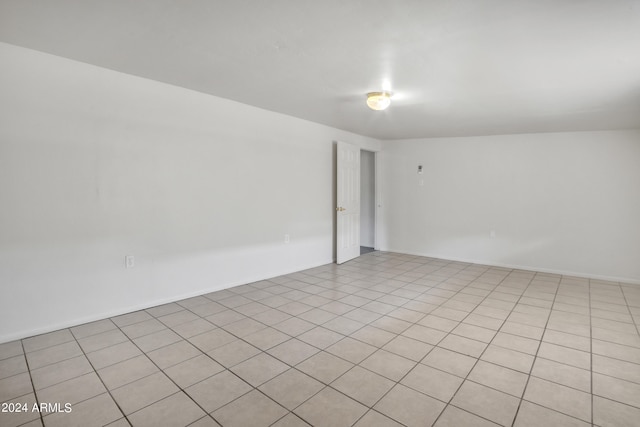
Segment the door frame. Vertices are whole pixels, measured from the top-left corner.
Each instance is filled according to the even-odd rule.
[[[379,156],[381,149],[372,148],[355,143],[351,143],[358,146],[361,151],[368,151],[374,153],[374,250],[380,250],[380,235],[382,204],[382,192],[380,186],[381,179],[380,162]],[[337,247],[338,243],[337,234],[337,214],[336,210],[337,204],[337,161],[338,151],[337,146],[338,140],[333,140],[333,171],[332,178],[333,182],[332,191],[332,204],[333,226],[333,262],[337,264]]]

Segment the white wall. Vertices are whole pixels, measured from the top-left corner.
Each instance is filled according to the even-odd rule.
[[[0,43],[0,172],[0,342],[18,338],[267,277],[332,262],[333,244],[333,141],[338,139],[379,150],[379,141],[223,99],[41,53]],[[135,255],[136,268],[124,269],[124,255]],[[291,235],[291,244],[283,244],[285,232]]]
[[[361,246],[374,248],[375,242],[375,156],[373,152],[363,150],[361,153],[361,177],[360,181],[361,185],[360,232]]]
[[[636,282],[640,282],[640,130],[537,134],[393,141],[385,141],[379,159],[382,177],[384,230],[379,237],[380,249],[451,259]],[[417,175],[417,164],[424,165],[424,175]],[[491,230],[495,230],[495,238],[490,237]],[[418,184],[423,177],[424,187]]]

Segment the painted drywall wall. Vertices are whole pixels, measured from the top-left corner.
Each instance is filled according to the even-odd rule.
[[[360,181],[361,185],[360,226],[360,242],[361,246],[374,248],[375,242],[375,169],[374,171],[375,155],[373,152],[361,150],[361,177]]]
[[[439,138],[418,140],[384,141],[380,158],[383,200],[382,219],[384,227],[379,238],[381,249],[451,259],[625,281],[640,282],[640,130],[512,135],[460,138]],[[425,166],[423,175],[417,173],[418,164]]]
[[[381,147],[378,141],[298,119],[180,88],[5,44],[0,44],[0,175],[0,342],[43,332],[333,261],[334,171],[333,140],[344,140],[373,150]],[[135,268],[124,269],[125,255],[135,255]],[[284,244],[284,234],[290,234],[290,244]]]

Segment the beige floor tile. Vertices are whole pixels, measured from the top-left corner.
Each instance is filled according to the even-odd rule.
[[[431,345],[437,345],[447,334],[442,331],[420,325],[413,325],[401,334],[403,336],[421,341]]]
[[[598,373],[633,382],[640,384],[640,365],[620,360],[598,355],[592,355],[592,359],[593,371]]]
[[[443,339],[437,346],[469,356],[477,358],[481,355],[487,346],[487,344],[483,342],[451,334]]]
[[[640,385],[636,383],[631,382],[616,378],[611,377],[596,373],[593,373],[593,394],[599,396],[620,402],[629,405],[640,408]]]
[[[295,369],[290,369],[270,380],[259,387],[259,390],[281,405],[290,410],[294,409],[302,403],[325,387],[322,383]]]
[[[257,314],[252,317],[256,320],[266,325],[271,326],[282,322],[292,317],[291,316],[278,310],[269,308],[271,309],[262,312]]]
[[[37,405],[36,399],[34,393],[29,393],[29,394],[22,396],[18,399],[12,400],[12,403],[18,403],[21,405],[26,405],[26,411],[20,412],[15,411],[11,412],[0,412],[0,424],[4,427],[15,427],[19,426],[24,427],[43,427],[40,418],[40,414],[38,411],[32,412],[33,404]],[[5,403],[1,399],[0,403]]]
[[[108,389],[112,390],[159,371],[159,370],[145,355],[141,355],[105,368],[98,370],[99,375]]]
[[[152,316],[157,318],[163,316],[176,312],[183,311],[183,307],[176,303],[170,303],[146,309],[145,311]]]
[[[454,320],[451,320],[429,314],[417,323],[417,324],[430,328],[445,332],[450,332],[460,323]]]
[[[354,427],[402,427],[402,425],[391,419],[383,415],[378,412],[373,410],[369,410],[363,417],[358,420]]]
[[[469,374],[468,379],[475,382],[514,396],[520,398],[522,395],[526,385],[528,377],[526,374],[507,368],[480,360]]]
[[[128,418],[133,427],[156,427],[161,425],[168,426],[172,425],[177,426],[185,426],[201,418],[206,415],[184,392],[179,392],[142,409],[130,415]]]
[[[293,301],[279,306],[277,307],[280,311],[284,312],[293,316],[297,316],[314,308],[314,307],[301,303],[297,301]],[[288,292],[281,296],[286,298],[290,298],[290,293]]]
[[[514,427],[534,427],[551,426],[574,427],[589,427],[591,424],[550,409],[535,404],[527,401],[522,401],[521,405],[515,420]]]
[[[177,334],[170,329],[166,329],[161,331],[155,332],[132,340],[143,352],[147,353],[180,341],[185,341]]]
[[[261,350],[241,340],[237,340],[220,347],[219,347],[207,353],[211,357],[220,364],[228,368],[244,361],[260,353]]]
[[[237,338],[226,331],[222,329],[216,329],[191,337],[188,341],[204,352],[207,352],[237,340]]]
[[[481,357],[481,359],[486,361],[512,369],[528,374],[530,371],[534,360],[533,356],[513,350],[500,347],[499,346],[489,345]]]
[[[456,392],[463,381],[463,379],[449,373],[421,364],[419,364],[402,379],[401,383],[406,386],[440,400],[447,403]]]
[[[181,324],[197,320],[201,317],[187,310],[182,310],[177,312],[170,314],[158,317],[158,320],[167,326],[172,328]]]
[[[78,356],[80,357],[73,358],[37,369],[31,371],[31,379],[36,390],[40,389],[65,381],[94,371],[93,369],[85,356]]]
[[[164,370],[164,371],[179,387],[184,388],[188,387],[196,383],[212,376],[224,370],[224,367],[219,364],[206,355],[201,355],[185,361]]]
[[[350,319],[358,321],[365,324],[368,324],[384,316],[381,314],[360,308],[354,308],[353,310],[346,313],[343,316]],[[344,299],[345,300],[348,298],[359,298],[353,295]]]
[[[267,350],[289,340],[292,337],[271,327],[268,327],[264,329],[244,337],[243,339],[251,344],[256,347],[262,350]]]
[[[544,342],[540,346],[538,353],[538,357],[540,357],[584,369],[588,370],[591,369],[591,357],[589,353],[574,349]]]
[[[206,320],[199,317],[198,319],[188,322],[177,325],[172,328],[173,330],[184,338],[187,339],[197,335],[199,335],[217,328],[217,326]],[[216,304],[212,302],[211,304]]]
[[[534,326],[526,325],[520,323],[507,321],[501,326],[500,331],[502,332],[520,336],[531,339],[539,340],[543,337],[544,330],[543,328]]]
[[[258,314],[266,311],[271,310],[271,307],[257,302],[253,302],[235,308],[234,310],[246,316],[253,317]]]
[[[375,405],[374,409],[391,418],[407,426],[432,425],[438,417],[444,408],[445,404],[437,400],[402,385],[398,384]]]
[[[355,365],[354,367],[336,380],[330,385],[334,388],[340,391],[346,395],[367,406],[371,407],[393,387],[395,383],[388,379],[368,370]]]
[[[195,307],[190,308],[190,312],[191,311],[201,317],[205,317],[213,315],[227,310],[227,308],[216,302],[209,301],[208,303],[202,304]]]
[[[495,337],[492,344],[524,353],[534,355],[537,353],[540,341],[502,332],[499,332]]]
[[[490,343],[496,334],[495,330],[485,328],[465,323],[461,323],[455,328],[450,333],[463,337],[486,343]]]
[[[593,396],[593,421],[595,425],[605,427],[612,427],[617,426],[632,427],[637,425],[640,418],[640,408],[634,407],[597,396]]]
[[[580,391],[558,384],[534,377],[531,377],[529,381],[524,395],[524,399],[545,407],[574,417],[590,423],[591,421],[591,394]]]
[[[609,357],[634,363],[640,364],[640,349],[632,347],[616,344],[594,339],[592,342],[592,350],[593,354],[597,354]]]
[[[326,351],[341,358],[356,364],[365,359],[377,350],[375,347],[360,341],[347,337],[325,349]]]
[[[351,333],[351,338],[353,338],[371,345],[375,347],[382,347],[394,338],[396,337],[396,334],[371,326],[367,325],[359,330],[352,334]]]
[[[543,339],[543,341],[549,343],[559,345],[566,347],[570,347],[575,349],[588,352],[591,351],[591,343],[589,338],[581,336],[548,329],[545,332]]]
[[[28,371],[26,361],[24,355],[20,354],[20,355],[8,358],[0,361],[0,379],[6,378],[15,375]]]
[[[393,353],[415,361],[419,361],[434,348],[432,345],[410,338],[402,336],[398,336],[384,346],[383,349]]]
[[[272,427],[310,427],[310,425],[294,414],[290,413],[285,416],[272,425]]]
[[[363,323],[341,316],[339,316],[323,324],[322,323],[322,327],[338,333],[344,335],[349,335],[360,329],[365,326]]]
[[[636,333],[633,334],[610,330],[605,329],[601,328],[593,327],[591,328],[592,334],[592,338],[637,348],[640,348],[640,336]]]
[[[30,352],[26,354],[27,361],[31,370],[46,366],[82,355],[83,353],[81,347],[74,341],[47,347],[43,349]]]
[[[261,353],[229,369],[237,375],[250,384],[256,387],[264,383],[274,377],[287,370],[290,367],[277,359],[265,353]]]
[[[287,414],[287,410],[258,391],[254,390],[223,407],[215,411],[212,415],[215,419],[219,420],[222,425],[232,427],[265,427],[269,426],[282,417]]]
[[[296,337],[316,327],[316,325],[310,322],[300,319],[296,317],[290,317],[290,318],[279,323],[273,326],[274,328],[291,336]]]
[[[72,406],[72,411],[68,413],[60,413],[50,414],[44,417],[44,424],[48,427],[79,427],[102,426],[106,425],[123,417],[123,415],[120,411],[111,397],[106,393],[100,395]]]
[[[323,351],[322,351],[307,359],[298,365],[297,364],[297,369],[309,375],[325,384],[329,384],[337,378],[353,367],[353,364]]]
[[[212,412],[252,390],[251,386],[229,371],[226,370],[188,387],[185,390],[189,396],[208,412]]]
[[[462,427],[466,426],[473,427],[495,427],[499,425],[470,413],[449,404],[443,412],[433,427]]]
[[[448,350],[436,347],[420,362],[424,364],[461,377],[466,377],[476,363],[477,359],[467,356]]]
[[[129,325],[120,328],[131,340],[137,338],[156,332],[166,329],[166,326],[162,324],[162,323],[155,319],[151,318],[151,319]]]
[[[309,424],[315,427],[344,427],[351,426],[368,410],[365,406],[328,387],[321,391],[296,409],[295,413]]]
[[[236,336],[241,338],[252,334],[267,328],[267,326],[250,318],[246,318],[223,326],[223,329],[232,334]]]
[[[94,335],[109,331],[110,330],[116,329],[116,325],[109,319],[105,319],[97,321],[70,328],[70,330],[76,339],[78,340]]]
[[[158,372],[114,390],[111,393],[125,415],[128,415],[175,393],[179,390],[173,382],[163,373]]]
[[[319,352],[319,349],[294,338],[268,350],[268,353],[291,366],[294,366],[306,359]]]
[[[34,392],[29,373],[22,373],[0,380],[0,402],[7,402],[12,399]]]
[[[106,389],[96,373],[91,372],[89,373],[38,391],[38,399],[42,402],[59,402],[75,404],[106,392]]]
[[[302,334],[297,337],[298,339],[318,348],[324,349],[337,342],[344,338],[344,335],[338,333],[322,327],[317,327]]]
[[[14,357],[24,354],[21,340],[9,342],[0,344],[0,360],[3,360]]]
[[[226,309],[228,310],[219,312],[209,316],[204,317],[206,320],[219,327],[223,327],[224,326],[247,318],[243,315],[235,311]]]
[[[570,323],[560,320],[550,319],[547,325],[547,329],[554,330],[567,333],[581,336],[589,338],[591,337],[591,329],[590,325]]]
[[[496,331],[500,329],[503,325],[502,321],[497,319],[477,314],[473,313],[464,319],[463,323],[477,326]]]
[[[316,325],[321,325],[337,317],[336,315],[327,311],[321,309],[315,308],[298,315],[298,317],[302,319],[315,324]]]
[[[100,369],[123,361],[141,355],[142,353],[132,342],[128,341],[116,345],[99,350],[95,352],[87,353],[87,357],[95,369]]]
[[[24,339],[22,342],[24,347],[24,351],[28,353],[61,344],[74,341],[74,337],[68,329],[64,329],[62,330],[56,331]]]
[[[120,343],[129,341],[129,338],[118,329],[112,329],[97,334],[88,336],[77,340],[82,349],[86,353],[92,352],[115,345]]]
[[[479,416],[504,426],[510,426],[514,419],[520,400],[512,396],[470,381],[465,381],[451,401],[453,405]]]
[[[568,365],[541,358],[537,358],[534,364],[531,375],[540,378],[570,387],[586,392],[591,392],[591,371],[585,370]]]
[[[362,362],[359,365],[363,367],[379,374],[394,381],[398,381],[417,364],[415,361],[397,355],[384,350],[378,350]]]
[[[371,326],[393,333],[397,334],[401,333],[414,324],[401,319],[388,316],[383,316],[378,319],[370,323]]]
[[[187,341],[182,340],[180,341],[147,353],[149,357],[160,369],[164,369],[194,357],[202,354],[203,353]]]

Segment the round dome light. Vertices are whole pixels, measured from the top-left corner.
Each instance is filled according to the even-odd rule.
[[[391,94],[387,92],[371,92],[367,94],[367,106],[372,109],[377,111],[386,109],[390,105],[391,101]]]

